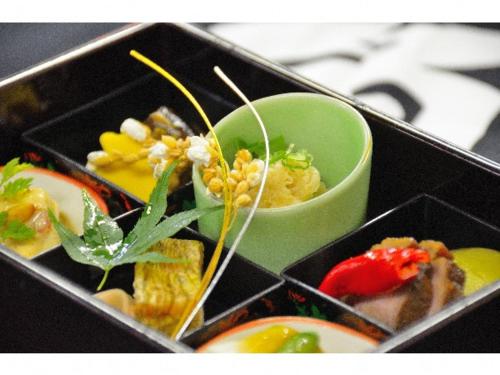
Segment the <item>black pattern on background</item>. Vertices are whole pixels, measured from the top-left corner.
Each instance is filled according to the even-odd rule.
[[[382,83],[373,84],[357,90],[354,93],[354,95],[366,94],[375,93],[382,93],[386,94],[390,96],[399,102],[403,108],[405,113],[403,120],[407,122],[411,122],[422,109],[422,105],[409,93],[402,88],[394,84],[390,83],[386,83],[382,82]]]
[[[482,155],[495,161],[500,163],[500,111],[493,121],[492,121],[483,137],[473,146],[472,151]]]
[[[500,90],[500,66],[496,66],[498,67],[493,67],[480,69],[462,70],[450,70],[453,72],[458,73],[483,82],[491,85]]]
[[[287,66],[292,67],[300,65],[313,63],[324,60],[333,59],[340,59],[347,60],[358,63],[362,61],[362,57],[354,54],[342,53],[331,52],[331,53],[320,54],[315,56],[311,56],[293,59],[285,60],[280,60],[279,63]]]

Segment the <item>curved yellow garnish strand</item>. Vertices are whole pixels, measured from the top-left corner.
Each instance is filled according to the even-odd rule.
[[[172,83],[192,104],[198,112],[207,126],[214,139],[219,161],[222,170],[224,205],[224,217],[219,239],[215,250],[205,273],[202,279],[200,287],[195,297],[185,308],[177,325],[171,336],[175,337],[184,324],[190,313],[203,295],[211,280],[214,274],[224,246],[224,241],[231,224],[232,202],[232,196],[230,193],[228,182],[228,166],[224,159],[222,151],[213,127],[204,111],[198,102],[190,92],[174,77],[164,69],[148,58],[134,50],[130,50],[130,55],[139,61],[148,66]]]

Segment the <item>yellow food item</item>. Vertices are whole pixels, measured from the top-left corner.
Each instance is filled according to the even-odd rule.
[[[181,138],[177,139],[169,135],[160,135],[157,131],[159,139],[152,137],[151,128],[133,119],[126,119],[122,125],[121,133],[105,132],[99,137],[102,150],[89,153],[87,157],[88,161],[87,168],[104,178],[116,184],[144,201],[148,201],[157,179],[169,164],[175,161],[179,162],[169,180],[169,191],[175,190],[186,178],[186,172],[190,169],[191,163],[187,157],[186,152],[190,145],[190,138]]]
[[[151,192],[155,186],[156,182],[147,158],[143,158],[133,162],[127,163],[122,160],[117,160],[112,163],[101,166],[96,166],[95,172],[104,178],[112,182],[145,201],[148,201]],[[100,142],[104,151],[110,155],[124,155],[139,154],[142,148],[142,144],[132,139],[125,134],[120,134],[112,132],[105,132],[100,137]]]
[[[326,187],[321,181],[321,177],[319,171],[311,165],[304,169],[300,168],[290,168],[283,165],[282,161],[278,161],[270,165],[266,182],[259,208],[275,208],[288,206],[306,201],[326,191]],[[253,159],[251,153],[245,149],[241,149],[236,153],[233,168],[230,172],[228,182],[231,189],[236,207],[245,207],[250,206],[257,196],[263,172],[264,162],[259,159]],[[222,194],[222,188],[221,171],[211,166],[202,169],[202,178],[209,192],[220,198]]]
[[[171,264],[167,263],[139,263],[135,264],[134,291],[134,298],[135,302],[134,309],[135,317],[147,325],[155,328],[170,336],[186,306],[195,296],[201,284],[204,246],[202,242],[191,240],[167,239],[161,241],[152,247],[150,251],[158,252],[168,257],[188,260],[188,262]],[[197,328],[203,324],[203,313],[201,309],[191,324],[190,328]]]
[[[292,328],[282,325],[274,325],[264,330],[246,337],[240,344],[240,352],[247,353],[275,353],[283,344],[286,340],[298,333],[297,331]]]
[[[134,315],[134,301],[131,296],[121,289],[111,289],[95,294],[94,296],[118,310],[124,313],[133,317]]]
[[[288,206],[309,200],[315,196],[321,186],[320,172],[315,167],[311,166],[306,169],[290,169],[282,165],[281,160],[270,166],[268,175],[262,198],[258,208],[272,208]],[[258,189],[258,185],[249,191],[252,201],[256,196]]]
[[[455,263],[466,273],[464,293],[465,295],[469,295],[490,284],[500,279],[500,252],[492,249],[482,248],[464,248],[451,251],[453,255]]]
[[[15,199],[0,199],[0,212],[7,211],[8,215],[7,221],[18,220],[35,231],[35,237],[24,240],[5,239],[4,245],[26,258],[31,258],[42,252],[60,244],[59,236],[50,222],[48,215],[48,209],[52,210],[58,219],[60,215],[57,204],[42,188],[31,187],[26,191],[18,194]]]

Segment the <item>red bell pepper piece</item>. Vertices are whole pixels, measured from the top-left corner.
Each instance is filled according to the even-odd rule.
[[[362,255],[345,260],[330,270],[321,283],[319,290],[333,297],[338,298],[346,295],[369,296],[392,290],[414,279],[419,273],[418,263],[430,263],[430,258],[429,254],[426,250],[414,248],[377,248],[369,251]]]

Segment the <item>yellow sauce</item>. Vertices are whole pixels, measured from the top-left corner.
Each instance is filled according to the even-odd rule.
[[[144,201],[148,201],[151,192],[155,186],[156,182],[147,158],[144,158],[135,162],[128,163],[118,160],[108,165],[97,167],[95,172],[99,175],[121,187]],[[120,134],[112,132],[105,132],[100,137],[100,142],[103,150],[110,154],[117,153],[125,155],[135,153],[139,153],[142,147],[141,143],[137,142],[125,134]]]
[[[44,231],[35,231],[35,236],[31,239],[20,241],[19,240],[7,239],[4,243],[4,245],[26,258],[31,258],[46,250],[54,247],[60,244],[59,236],[51,224]],[[33,216],[39,214],[45,215],[50,208],[58,218],[59,216],[59,210],[56,203],[43,189],[32,187],[27,192],[20,194],[18,198],[14,200],[0,199],[0,211],[6,211],[20,205],[26,204],[33,205],[34,209]]]
[[[264,330],[251,335],[247,337],[241,342],[240,351],[244,353],[275,353],[283,344],[288,338],[297,334],[297,331],[289,327],[282,325],[274,325]]]
[[[469,295],[490,284],[500,279],[500,252],[492,249],[482,248],[465,248],[453,250],[452,252],[455,262],[466,274],[464,290],[464,295]]]

